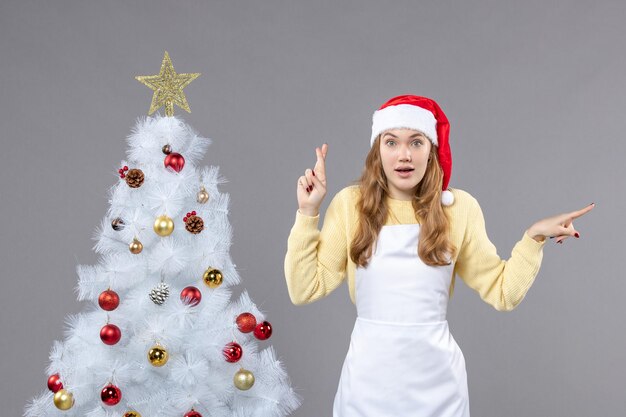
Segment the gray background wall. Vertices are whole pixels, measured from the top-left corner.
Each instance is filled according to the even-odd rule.
[[[624,53],[626,6],[623,1],[435,1],[184,1],[1,1],[0,6],[0,211],[1,314],[0,319],[0,401],[3,416],[20,415],[25,403],[45,386],[48,349],[62,334],[64,317],[85,307],[75,300],[76,264],[96,264],[91,235],[108,208],[107,193],[126,148],[124,139],[137,117],[147,112],[152,93],[133,77],[157,73],[165,49],[170,53],[177,72],[203,72],[185,91],[193,113],[182,117],[204,135],[215,139],[203,163],[219,165],[229,181],[222,189],[232,194],[231,219],[235,232],[232,254],[253,300],[265,311],[276,329],[272,341],[304,401],[296,416],[329,416],[355,313],[345,286],[313,305],[297,307],[290,304],[281,267],[296,208],[295,183],[305,168],[314,165],[314,147],[328,141],[329,197],[359,176],[367,149],[372,111],[390,96],[412,93],[435,97],[451,119],[454,166],[451,186],[468,190],[481,202],[490,236],[504,258],[534,220],[597,202],[594,212],[575,223],[582,239],[546,245],[542,270],[524,302],[512,313],[497,313],[459,282],[449,310],[450,326],[467,359],[472,413],[476,416],[624,416],[624,353],[626,349],[623,259],[626,82],[626,57]]]

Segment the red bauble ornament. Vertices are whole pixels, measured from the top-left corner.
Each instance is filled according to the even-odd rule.
[[[100,332],[100,337],[103,342],[108,345],[114,345],[118,343],[121,337],[121,330],[116,325],[112,324],[108,324],[103,326]]]
[[[192,409],[192,410],[185,414],[184,417],[202,417],[202,415],[198,412]]]
[[[63,385],[60,379],[60,378],[59,374],[54,374],[49,377],[47,383],[48,389],[54,393],[55,393],[61,389],[63,389]]]
[[[201,301],[202,295],[199,289],[193,286],[188,286],[182,290],[180,295],[181,301],[185,304],[192,306],[196,305]]]
[[[269,339],[272,334],[272,327],[270,323],[266,321],[264,321],[256,326],[254,330],[254,335],[257,339],[262,340],[264,340]]]
[[[179,173],[183,169],[185,162],[184,157],[178,153],[172,152],[166,156],[164,160],[164,164],[166,168],[170,168]]]
[[[242,355],[242,349],[239,344],[235,342],[231,342],[224,347],[223,352],[225,358],[227,362],[233,363],[237,362],[241,359]]]
[[[101,394],[101,399],[105,405],[113,406],[119,403],[122,397],[121,391],[116,385],[110,384],[102,389]]]
[[[116,309],[119,305],[119,296],[115,291],[111,290],[106,290],[101,293],[98,298],[98,302],[100,307],[104,310],[108,311],[112,311]]]
[[[255,316],[249,312],[245,312],[240,314],[236,319],[236,321],[238,328],[241,332],[246,333],[252,332],[255,328],[257,324]]]

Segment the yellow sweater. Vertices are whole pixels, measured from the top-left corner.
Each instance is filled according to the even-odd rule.
[[[453,189],[454,203],[450,206],[445,207],[450,219],[450,237],[457,250],[449,296],[453,294],[455,274],[459,276],[468,286],[478,292],[483,300],[498,310],[509,311],[516,307],[524,297],[532,284],[540,268],[545,241],[537,242],[526,233],[514,247],[508,261],[502,260],[486,234],[484,218],[477,200],[468,193],[459,189]],[[355,303],[355,285],[354,281],[356,266],[349,256],[350,246],[358,221],[356,205],[360,192],[358,186],[349,186],[337,193],[327,209],[322,230],[318,230],[319,214],[313,217],[297,212],[295,222],[290,232],[284,266],[287,285],[292,302],[297,305],[309,303],[327,295],[341,284],[347,275],[351,300]],[[390,211],[386,224],[418,224],[411,202],[387,198]]]

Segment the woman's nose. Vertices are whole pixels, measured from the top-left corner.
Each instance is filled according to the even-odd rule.
[[[411,159],[411,153],[409,148],[407,147],[402,147],[400,151],[400,159],[404,161],[408,160],[409,162]]]

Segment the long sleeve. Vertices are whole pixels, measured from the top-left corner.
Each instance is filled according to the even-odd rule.
[[[330,203],[325,215],[324,222],[321,232],[318,230],[319,214],[314,217],[304,215],[298,211],[288,239],[288,245],[284,264],[285,276],[290,297],[293,303],[297,305],[309,303],[327,295],[341,284],[346,275],[347,261],[347,207],[346,188],[337,194]]]
[[[531,286],[539,270],[542,259],[544,242],[537,242],[525,232],[522,238],[514,247],[508,260],[502,260],[498,255],[495,247],[487,236],[483,214],[477,201],[471,197],[465,234],[457,259],[456,272],[468,286],[478,292],[483,300],[498,310],[509,311],[515,308],[522,300]]]

